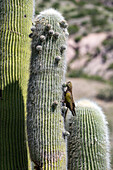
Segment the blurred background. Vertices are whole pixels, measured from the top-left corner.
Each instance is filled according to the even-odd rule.
[[[83,98],[88,98],[92,100],[102,107],[103,110],[109,123],[110,136],[111,152],[111,158],[112,170],[113,170],[113,30],[113,1],[111,0],[53,0],[36,0],[36,15],[44,9],[52,7],[56,9],[61,12],[67,21],[69,25],[68,29],[69,31],[69,35],[67,57],[67,72],[66,79],[71,80],[73,84],[73,88],[74,98],[76,100]]]

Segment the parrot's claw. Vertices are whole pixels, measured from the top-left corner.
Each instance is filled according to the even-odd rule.
[[[64,100],[59,101],[62,103],[63,103],[66,101]]]

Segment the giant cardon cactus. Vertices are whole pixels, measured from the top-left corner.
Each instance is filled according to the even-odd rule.
[[[86,99],[82,100],[81,100],[76,103],[76,114],[78,114],[74,117],[73,118],[70,112],[67,113],[67,116],[65,121],[65,125],[67,132],[68,130],[70,134],[71,135],[67,137],[67,169],[70,170],[110,170],[110,166],[109,143],[109,136],[107,124],[108,124],[106,120],[105,116],[102,111],[101,108],[94,103]]]
[[[28,163],[26,143],[25,132],[25,126],[26,106],[27,88],[27,84],[29,77],[29,73],[30,49],[30,41],[29,37],[30,29],[32,25],[33,9],[33,0],[24,0],[14,1],[10,0],[6,1],[4,0],[0,0],[0,170],[28,170]]]
[[[30,76],[28,88],[27,111],[28,111],[27,120],[27,127],[28,141],[31,159],[35,164],[37,168],[50,169],[58,169],[60,170],[65,169],[66,165],[65,143],[62,137],[63,123],[63,119],[61,115],[61,111],[62,89],[62,84],[64,80],[66,66],[65,62],[66,40],[68,35],[67,28],[67,24],[66,22],[60,13],[53,9],[49,9],[42,12],[37,16],[35,20],[32,29],[31,27],[32,32],[29,36],[32,38],[32,51],[30,67]]]

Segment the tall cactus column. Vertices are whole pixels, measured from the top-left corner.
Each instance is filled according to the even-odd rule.
[[[107,122],[101,108],[94,103],[88,100],[84,99],[85,100],[81,100],[76,103],[76,111],[77,115],[74,117],[71,116],[70,112],[68,113],[65,124],[66,128],[70,133],[70,135],[67,139],[67,161],[68,159],[67,165],[67,169],[70,170],[110,170],[110,156],[109,151],[110,149],[108,128],[107,126]]]
[[[46,169],[58,169],[60,170],[65,169],[66,165],[65,143],[62,137],[63,123],[63,119],[61,115],[60,107],[61,109],[62,89],[62,84],[64,80],[66,67],[65,60],[66,40],[68,35],[67,28],[67,24],[63,17],[62,17],[60,13],[52,9],[48,9],[40,13],[36,18],[33,27],[31,28],[32,32],[29,36],[32,38],[32,51],[30,69],[30,76],[28,88],[28,92],[27,109],[28,113],[27,118],[27,125],[28,141],[31,158],[34,163],[35,163],[36,167]]]
[[[17,169],[28,170],[28,162],[26,145],[25,130],[26,103],[27,89],[27,84],[29,76],[30,49],[30,41],[29,36],[30,28],[32,24],[33,8],[33,0],[21,0],[17,1],[7,0],[0,0],[0,170],[13,170]]]

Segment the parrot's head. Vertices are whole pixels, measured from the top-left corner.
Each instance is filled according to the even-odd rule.
[[[66,84],[67,88],[70,90],[72,90],[72,85],[71,81],[68,81]]]

